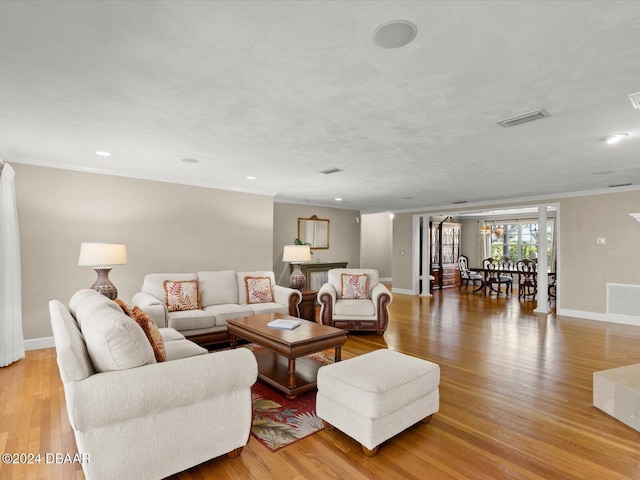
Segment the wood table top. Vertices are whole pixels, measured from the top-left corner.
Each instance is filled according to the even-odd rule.
[[[303,344],[312,341],[318,341],[324,339],[330,339],[342,337],[346,338],[348,332],[346,330],[320,324],[303,319],[283,314],[273,313],[232,319],[227,322],[230,333],[234,333],[234,330],[242,336],[241,332],[254,334],[252,336],[257,336],[277,342],[290,345]],[[272,328],[267,326],[268,323],[277,319],[297,320],[301,322],[300,326],[290,330]]]

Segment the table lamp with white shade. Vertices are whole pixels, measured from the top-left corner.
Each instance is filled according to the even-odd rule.
[[[283,262],[287,262],[293,265],[293,270],[290,276],[290,288],[301,290],[303,289],[306,283],[306,279],[300,268],[300,264],[311,261],[311,253],[309,245],[285,245],[283,253]]]
[[[95,283],[90,287],[107,297],[113,300],[117,298],[118,292],[114,284],[109,280],[108,275],[113,265],[123,265],[127,263],[126,248],[125,244],[98,243],[91,242],[82,242],[81,245],[78,263],[79,266],[91,266],[96,272],[98,277]]]

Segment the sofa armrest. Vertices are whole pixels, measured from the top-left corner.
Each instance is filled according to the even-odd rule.
[[[323,284],[318,292],[317,299],[321,306],[320,315],[320,324],[333,326],[333,310],[337,297],[337,293],[333,285],[329,283]]]
[[[289,310],[289,315],[299,317],[299,310],[298,306],[302,299],[302,295],[298,290],[278,285],[274,285],[273,290],[274,298],[275,302],[279,303],[283,305],[287,305]]]
[[[389,315],[388,306],[392,301],[392,294],[385,285],[378,283],[372,290],[371,294],[377,319],[377,331],[379,335],[382,335],[386,329],[389,321]]]
[[[148,314],[160,328],[168,327],[167,314],[168,314],[166,306],[162,301],[150,294],[142,292],[138,292],[133,297],[132,301],[134,306],[138,306]]]
[[[383,284],[379,283],[372,289],[371,294],[371,298],[374,303],[377,312],[378,305],[381,300],[380,296],[384,295],[388,296],[388,301],[384,302],[387,306],[392,300],[392,295],[388,288]]]
[[[250,389],[257,379],[257,364],[254,354],[245,347],[177,360],[147,365],[132,369],[95,374],[83,380],[66,384],[65,389],[68,411],[71,423],[75,430],[84,431],[107,425],[120,423],[167,410],[177,409],[215,397],[227,395],[233,396],[234,392]]]

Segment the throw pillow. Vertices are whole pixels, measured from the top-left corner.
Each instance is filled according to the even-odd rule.
[[[127,316],[132,317],[132,311],[130,307],[125,302],[118,298],[117,297],[114,301],[118,304],[123,311]]]
[[[341,276],[341,284],[342,286],[341,297],[349,299],[364,299],[368,298],[369,278],[367,274],[360,274],[356,275],[343,273]]]
[[[166,356],[164,342],[158,327],[149,315],[137,306],[133,308],[132,314],[134,319],[142,329],[150,343],[154,353],[157,362],[163,362],[166,360]]]
[[[254,277],[248,276],[244,278],[246,290],[246,304],[267,303],[274,302],[273,294],[269,277]]]
[[[169,312],[193,310],[200,308],[199,301],[198,284],[198,280],[178,281],[165,280],[163,284],[165,295],[165,302]]]

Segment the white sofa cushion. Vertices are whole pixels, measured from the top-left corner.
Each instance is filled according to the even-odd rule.
[[[236,272],[237,285],[238,291],[238,300],[239,304],[243,305],[247,305],[247,291],[245,283],[245,277],[265,277],[269,278],[270,283],[272,291],[275,285],[276,285],[274,273],[271,271],[254,271],[252,272]]]
[[[366,274],[369,276],[368,289],[368,295],[371,299],[371,291],[379,282],[379,274],[377,270],[371,269],[355,269],[339,268],[337,269],[332,269],[327,272],[327,282],[331,284],[335,289],[337,294],[337,298],[342,298],[342,274],[348,274],[353,275]]]
[[[368,299],[341,299],[336,301],[334,309],[334,314],[337,316],[350,316],[354,317],[369,316],[375,316],[375,309],[373,301]]]
[[[180,340],[185,339],[184,335],[172,328],[159,328],[160,333],[165,343],[168,342],[176,340]]]
[[[232,270],[224,271],[201,271],[197,273],[200,284],[200,302],[203,307],[211,305],[232,304],[238,304],[238,288],[236,278],[236,272]]]
[[[215,326],[215,316],[208,312],[203,310],[190,310],[186,311],[168,312],[168,327],[181,331],[206,328],[210,328]]]
[[[106,300],[110,300],[104,296],[99,294],[96,290],[90,289],[81,289],[76,292],[71,298],[69,302],[69,310],[71,314],[75,317],[77,312],[77,308],[81,301],[89,297],[94,297],[98,298],[102,297],[102,299]],[[96,297],[96,294],[100,295],[100,297]]]
[[[165,343],[166,361],[170,361],[208,353],[207,349],[201,347],[185,338],[182,339],[169,341]]]
[[[253,310],[246,305],[230,304],[226,304],[222,305],[211,305],[204,308],[207,313],[215,317],[215,326],[226,326],[228,319],[242,317],[253,316]]]
[[[73,311],[70,306],[70,310],[75,317],[78,324],[81,327],[82,314],[79,318],[79,313],[85,310],[89,310],[101,306],[105,306],[112,309],[117,312],[124,313],[120,306],[118,304],[107,297],[92,289],[87,289],[78,291],[71,299],[69,303],[74,305]]]
[[[277,313],[285,315],[288,315],[289,311],[288,306],[273,302],[267,303],[258,303],[250,305],[254,315],[258,315],[270,313]]]
[[[121,311],[117,311],[107,303],[94,305],[89,308],[84,308],[84,302],[90,301],[92,297],[88,297],[80,303],[77,309],[78,320],[89,354],[96,371],[101,372],[128,369],[156,362],[153,350],[144,332],[136,322]]]

